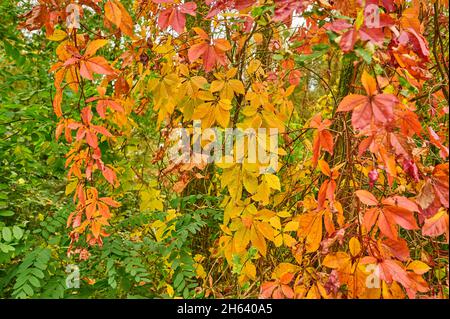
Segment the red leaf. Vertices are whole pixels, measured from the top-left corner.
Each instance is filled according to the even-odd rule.
[[[394,119],[394,106],[399,103],[397,97],[391,94],[383,94],[373,95],[377,92],[375,79],[364,71],[361,80],[368,96],[352,94],[345,97],[341,102],[337,110],[338,112],[353,111],[352,116],[352,125],[357,129],[364,129],[372,123],[372,119],[377,124],[386,124]]]
[[[180,5],[179,8],[182,13],[191,14],[189,15],[195,16],[196,12],[195,12],[197,8],[197,4],[194,2],[188,2]]]
[[[361,40],[365,41],[369,41],[375,44],[380,46],[383,44],[384,40],[384,33],[382,29],[383,28],[368,28],[364,26],[362,26],[359,30],[359,35]]]
[[[347,21],[348,20],[342,19],[338,19],[336,20],[335,20],[331,23],[326,24],[325,28],[334,32],[339,33],[339,32],[353,27],[354,26]]]
[[[301,76],[301,72],[298,70],[292,70],[289,75],[289,83],[292,85],[298,85],[300,82]]]
[[[339,44],[341,49],[345,52],[349,52],[353,50],[357,37],[357,33],[353,28],[342,35],[341,39]]]
[[[399,103],[398,98],[391,94],[380,94],[373,97],[372,102],[373,113],[375,121],[382,123],[387,123],[393,119],[393,107]]]
[[[92,81],[93,79],[92,71],[87,64],[86,61],[81,61],[80,64],[80,75],[83,77],[88,79]]]

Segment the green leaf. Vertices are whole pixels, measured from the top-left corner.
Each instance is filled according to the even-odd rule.
[[[7,227],[4,227],[2,230],[2,236],[3,238],[6,242],[10,242],[12,239],[12,234],[11,230]]]
[[[38,278],[43,279],[45,276],[43,272],[39,269],[37,268],[33,268],[31,271],[31,273]]]
[[[4,244],[0,242],[0,250],[5,253],[8,253],[10,251],[14,251],[15,249],[15,248],[9,245]]]
[[[173,283],[174,287],[178,287],[183,280],[183,276],[184,277],[182,272],[180,272],[180,274],[179,272],[175,278]]]
[[[324,51],[328,50],[330,46],[328,44],[322,43],[321,44],[317,44],[312,46],[313,51]]]
[[[294,56],[294,60],[297,62],[302,62],[314,59],[319,57],[323,55],[326,51],[324,50],[320,51],[317,51],[311,54],[304,55],[304,54]]]
[[[19,227],[17,226],[13,226],[13,229],[12,229],[14,237],[18,240],[22,238],[23,234],[23,230]]]
[[[7,211],[2,211],[0,212],[0,216],[8,217],[9,216],[13,216],[14,214],[14,212],[9,210],[5,210]]]
[[[27,284],[25,284],[22,288],[25,293],[29,296],[33,296],[34,294],[34,292],[32,288]]]
[[[35,287],[39,287],[41,286],[40,282],[36,277],[32,276],[30,276],[29,278],[28,276],[28,281]]]
[[[372,54],[364,49],[362,48],[356,48],[355,50],[356,54],[360,57],[368,64],[370,64],[372,61]]]
[[[273,56],[273,60],[278,61],[282,60],[284,58],[283,55],[279,54],[274,54]]]
[[[186,286],[185,289],[183,291],[183,298],[187,299],[188,297],[189,299],[189,290]]]

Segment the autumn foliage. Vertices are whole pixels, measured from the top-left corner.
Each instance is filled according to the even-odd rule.
[[[189,254],[195,261],[195,297],[326,298],[448,298],[449,183],[448,114],[448,1],[368,0],[364,1],[224,0],[129,0],[40,0],[21,20],[21,30],[41,30],[55,47],[50,69],[55,89],[52,100],[57,140],[69,147],[65,160],[67,191],[75,207],[67,219],[68,257],[87,262],[101,252],[109,237],[129,230],[120,228],[130,206],[163,218],[133,228],[132,241],[146,243],[146,235],[174,250],[175,231],[186,212],[180,203],[174,208],[168,202],[192,195],[199,196],[193,211],[207,208],[219,211],[219,218],[202,217],[209,222],[197,234],[203,243],[191,246]],[[193,129],[194,120],[201,120],[202,128],[277,128],[279,145],[277,171],[262,174],[258,163],[172,163],[166,154],[173,143],[169,134],[177,127]],[[169,253],[162,255],[166,272],[163,282],[135,282],[164,297],[185,296],[177,268]],[[130,201],[131,193],[139,199]]]

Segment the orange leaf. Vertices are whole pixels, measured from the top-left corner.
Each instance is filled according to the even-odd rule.
[[[414,217],[412,212],[410,211],[397,206],[385,206],[382,211],[386,214],[390,214],[390,215],[395,222],[397,224],[406,229],[411,230],[418,229],[415,218]]]
[[[361,81],[365,90],[367,94],[367,95],[372,96],[377,90],[376,82],[374,78],[368,73],[364,70],[362,75],[361,77]]]
[[[442,208],[440,211],[430,218],[426,219],[422,228],[422,234],[428,236],[435,237],[441,235],[445,233],[448,243],[449,237],[449,216],[447,212]]]
[[[365,190],[358,190],[354,193],[357,195],[361,202],[367,205],[372,206],[378,205],[378,201],[375,196],[371,193]]]
[[[89,43],[86,48],[84,55],[87,58],[92,57],[97,51],[99,49],[108,43],[108,40],[104,39],[98,39],[90,42]]]
[[[217,49],[223,52],[225,52],[231,49],[231,46],[227,39],[218,39],[214,41],[214,45],[215,49]]]
[[[208,44],[203,42],[198,44],[192,45],[188,51],[188,55],[190,62],[194,62],[195,61],[207,51],[209,46]]]
[[[54,112],[57,117],[61,117],[63,115],[61,107],[62,99],[63,96],[62,91],[61,89],[57,89],[53,100],[53,108]]]
[[[385,214],[381,211],[378,218],[378,226],[381,232],[387,237],[391,239],[396,240],[398,236],[397,229],[395,224],[390,215]]]
[[[378,208],[374,207],[365,212],[364,216],[364,220],[363,223],[368,232],[369,231],[370,231],[377,220],[380,212]]]
[[[338,106],[337,112],[346,112],[351,111],[356,108],[368,103],[368,99],[367,96],[355,94],[351,94],[346,96],[345,96]]]
[[[118,27],[120,27],[122,16],[122,12],[117,4],[113,1],[110,0],[105,3],[105,8],[104,6],[105,11],[105,15],[107,19],[113,23]]]
[[[423,262],[418,260],[413,260],[407,267],[407,269],[410,270],[415,271],[413,272],[419,275],[422,275],[429,271],[431,269],[428,265]]]
[[[96,56],[86,61],[86,63],[88,66],[88,68],[94,72],[99,74],[110,75],[114,74],[114,69],[111,68],[105,58],[100,56]]]
[[[323,174],[329,177],[331,177],[331,171],[329,166],[328,163],[323,160],[319,160],[318,163],[318,165],[320,169]]]

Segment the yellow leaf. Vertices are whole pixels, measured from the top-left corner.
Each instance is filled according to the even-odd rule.
[[[293,231],[297,231],[299,227],[299,223],[295,221],[292,221],[288,222],[284,228],[284,231],[287,232]]]
[[[223,89],[225,82],[216,80],[212,82],[210,88],[210,92],[214,93],[215,92],[221,91]]]
[[[228,126],[230,118],[230,112],[222,108],[217,106],[214,110],[215,120],[224,128],[226,128]]]
[[[428,265],[421,261],[415,260],[411,262],[407,267],[408,270],[412,270],[415,273],[419,275],[425,274],[427,272],[431,269]]]
[[[243,226],[237,231],[236,232],[233,237],[233,242],[236,252],[242,252],[246,247],[250,240],[250,232],[247,228]]]
[[[236,165],[235,165],[228,169],[225,169],[222,175],[221,182],[223,188],[228,187],[229,192],[231,196],[234,200],[240,199],[242,194],[242,187],[243,183],[241,181],[241,171],[240,166]]]
[[[195,76],[190,79],[198,89],[203,89],[206,84],[208,83],[207,81],[204,77],[200,76]]]
[[[288,273],[294,274],[299,268],[299,267],[293,264],[284,262],[279,264],[278,264],[274,270],[272,275],[273,279],[277,279]]]
[[[360,243],[358,239],[354,237],[352,237],[349,242],[349,244],[350,254],[354,257],[358,255],[361,249],[361,247]]]
[[[317,212],[313,211],[305,214],[303,214],[298,217],[299,227],[297,234],[299,238],[306,238],[306,251],[309,253],[316,251],[319,247],[322,239],[322,218],[323,212]]]
[[[206,278],[206,274],[207,275],[205,271],[203,266],[201,264],[197,264],[196,267],[196,274],[198,278]]]
[[[266,243],[264,238],[263,235],[258,232],[255,227],[252,227],[251,230],[251,240],[252,244],[261,254],[261,255],[265,257],[266,255]]]
[[[273,241],[274,239],[274,234],[273,229],[270,224],[269,224],[265,222],[257,222],[256,221],[255,226],[257,229],[263,236],[269,240]]]
[[[65,193],[66,195],[70,194],[76,189],[78,182],[77,178],[76,180],[74,180],[66,185]]]
[[[316,218],[315,218],[310,231],[307,237],[306,242],[306,251],[309,253],[314,252],[319,248],[321,240],[322,240],[322,220],[321,216]]]
[[[286,211],[281,211],[277,213],[278,216],[284,218],[291,217],[292,214],[290,212]]]
[[[52,35],[48,36],[47,37],[48,40],[53,41],[60,41],[66,38],[67,37],[67,33],[65,31],[57,29],[55,29]]]
[[[230,68],[226,73],[226,78],[230,79],[234,77],[235,77],[235,76],[237,73],[237,68]]]
[[[357,30],[360,28],[364,21],[364,11],[363,9],[359,9],[357,13],[357,17],[355,22],[355,26]]]
[[[212,109],[212,104],[209,102],[205,103],[203,103],[197,106],[192,116],[193,119],[200,119],[204,118],[207,114],[211,113]]]
[[[167,222],[177,217],[177,215],[178,215],[176,210],[174,209],[168,209],[167,212],[167,214],[165,218],[166,222]]]
[[[277,190],[281,190],[281,187],[279,179],[276,175],[270,174],[265,174],[264,176],[263,174],[263,179],[267,182],[270,188]]]
[[[275,232],[274,240],[273,241],[276,247],[281,247],[283,244],[283,234],[277,231],[278,232]]]
[[[244,93],[245,95],[245,90],[244,86],[241,81],[240,81],[236,79],[233,79],[229,81],[228,84],[232,89],[235,92],[243,95]]]
[[[285,96],[288,97],[293,93],[296,86],[294,85],[290,85],[292,86],[289,86],[286,90]]]
[[[306,299],[320,299],[321,297],[320,293],[318,289],[314,284],[309,290],[306,296]]]
[[[229,99],[221,99],[220,101],[219,99],[218,106],[224,110],[228,110],[227,111],[231,110],[232,107],[231,102]]]
[[[319,160],[318,163],[318,165],[320,169],[323,174],[329,177],[331,177],[331,171],[329,166],[328,163],[323,160]]]
[[[284,233],[283,236],[283,240],[285,244],[287,247],[291,247],[295,245],[297,242],[293,237],[288,234]]]
[[[258,59],[254,59],[252,60],[251,60],[248,66],[247,71],[249,74],[253,74],[254,73],[259,72],[263,73],[264,72],[262,67],[261,66],[261,61],[257,60]]]
[[[262,202],[263,205],[267,205],[269,203],[269,199],[270,191],[269,187],[267,183],[261,183],[258,187],[256,194],[251,197],[256,201]]]
[[[239,206],[235,206],[233,202],[232,202],[225,208],[224,213],[224,224],[227,225],[230,219],[237,217],[242,213],[243,209],[243,207]]]
[[[198,97],[200,100],[207,101],[211,101],[215,100],[215,98],[212,94],[211,92],[207,91],[200,91],[198,95]]]
[[[256,268],[254,264],[249,261],[245,264],[245,265],[242,270],[243,275],[244,274],[253,280],[256,280]]]
[[[253,174],[245,170],[244,169],[243,176],[243,181],[245,189],[251,194],[253,194],[256,192],[258,185],[258,181],[257,177]]]
[[[280,218],[277,216],[272,217],[269,221],[269,222],[272,226],[273,227],[276,229],[280,230],[281,228]]]
[[[263,117],[264,122],[266,127],[271,128],[277,128],[279,131],[279,133],[284,133],[285,131],[285,126],[283,122],[274,114],[270,112],[266,111],[262,111],[261,113]]]

